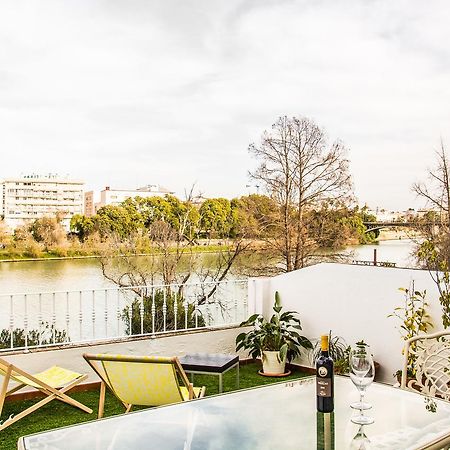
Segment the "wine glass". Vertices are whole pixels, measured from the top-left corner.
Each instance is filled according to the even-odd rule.
[[[367,388],[373,381],[375,372],[373,359],[369,347],[365,344],[357,344],[357,346],[351,349],[349,358],[350,374],[350,378],[357,388],[360,394],[360,402],[352,403],[351,407],[360,411],[360,415],[352,418],[352,422],[362,425],[373,423],[373,418],[364,415],[363,411],[372,407],[369,403],[364,402],[364,396]]]

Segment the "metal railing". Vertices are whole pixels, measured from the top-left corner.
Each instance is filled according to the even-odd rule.
[[[15,349],[25,349],[50,346],[76,344],[147,335],[153,336],[169,332],[180,332],[207,327],[217,327],[239,323],[248,317],[248,280],[229,280],[218,282],[214,281],[179,284],[163,284],[140,286],[114,287],[100,289],[18,294],[0,294],[0,352]]]

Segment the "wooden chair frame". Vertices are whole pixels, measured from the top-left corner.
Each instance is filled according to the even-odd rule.
[[[53,400],[59,400],[78,408],[88,413],[93,413],[92,409],[65,394],[71,389],[83,381],[87,378],[87,374],[82,374],[78,377],[66,385],[58,388],[53,387],[14,365],[1,358],[0,359],[0,372],[4,377],[0,390],[0,416],[3,410],[4,403],[7,397],[25,387],[32,387],[43,393],[46,397],[18,414],[10,417],[0,423],[0,431],[6,428],[26,416],[32,413],[46,404]],[[25,378],[37,386],[25,383],[23,381],[16,378],[17,375]],[[11,389],[7,390],[11,381],[16,381],[18,384]]]
[[[129,363],[169,364],[173,365],[175,371],[188,391],[189,399],[202,398],[205,394],[205,387],[202,387],[198,396],[196,398],[193,385],[189,380],[180,362],[177,357],[152,357],[151,359],[145,356],[101,354],[82,354],[86,361],[100,378],[100,392],[98,418],[102,418],[104,413],[105,396],[107,387],[121,402],[125,408],[125,413],[130,412],[133,405],[122,401],[117,395],[104,370],[98,362],[105,361],[115,361]]]

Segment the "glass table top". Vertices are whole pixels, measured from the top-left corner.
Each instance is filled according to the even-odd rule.
[[[228,449],[253,450],[346,449],[356,448],[385,449],[419,449],[434,441],[441,440],[450,434],[450,403],[440,400],[427,398],[417,393],[404,391],[387,385],[373,383],[367,391],[366,400],[374,406],[365,413],[376,420],[362,429],[349,420],[357,413],[348,406],[359,398],[357,390],[348,377],[335,377],[335,410],[332,416],[326,416],[316,413],[315,376],[300,380],[276,384],[159,408],[150,409],[24,437],[20,444],[22,449],[69,450],[131,450],[223,450]],[[370,442],[370,447],[362,447],[358,442],[363,433]],[[324,434],[324,423],[326,428],[331,422],[335,431],[325,431],[325,447],[321,447]]]

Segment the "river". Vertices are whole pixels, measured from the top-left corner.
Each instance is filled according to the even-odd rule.
[[[21,293],[31,293],[55,291],[98,289],[114,286],[113,283],[104,278],[98,262],[94,259],[71,259],[67,260],[30,261],[16,262],[0,262],[0,294]],[[395,262],[398,267],[414,267],[414,261],[411,255],[414,244],[409,239],[381,241],[374,245],[364,245],[349,247],[345,250],[351,255],[349,259],[362,260],[373,260],[373,251],[377,249],[377,261]]]
[[[123,315],[127,308],[136,300],[140,305],[145,296],[153,306],[157,288],[143,293],[124,289],[120,290],[103,276],[99,262],[93,258],[79,259],[0,262],[0,329],[6,332],[0,345],[19,348],[25,343],[20,341],[21,330],[33,330],[49,342],[55,343],[55,335],[51,330],[65,331],[67,338],[72,342],[119,337],[129,333]],[[194,283],[212,272],[217,264],[217,254],[197,254],[195,260],[197,267],[196,274],[182,290],[182,297],[187,301],[177,305],[178,313],[174,313],[174,329],[192,328],[194,324],[175,319],[188,304],[194,305],[209,291],[211,295],[206,303],[197,304],[199,313],[207,326],[237,323],[247,318],[247,283],[236,281],[248,278],[245,274],[250,266],[264,267],[267,258],[263,255],[245,254],[235,266],[229,279],[211,289],[211,285]],[[372,245],[350,247],[346,249],[348,260],[373,260],[373,250],[377,248],[377,260],[395,263],[400,267],[414,266],[410,256],[414,244],[407,240],[391,240]],[[145,311],[139,307],[134,313],[134,323],[138,328],[132,334],[153,332],[154,328],[143,329]],[[179,288],[173,287],[167,305],[174,310]],[[156,310],[156,317],[162,313],[164,321],[163,331],[167,331],[164,316],[168,311],[162,303]],[[155,261],[147,257],[143,257],[136,261],[141,266],[152,265]],[[19,331],[12,341],[7,330],[13,328]],[[198,316],[191,313],[190,320]],[[121,264],[123,260],[118,259],[117,264]],[[195,319],[195,326],[200,326]]]

